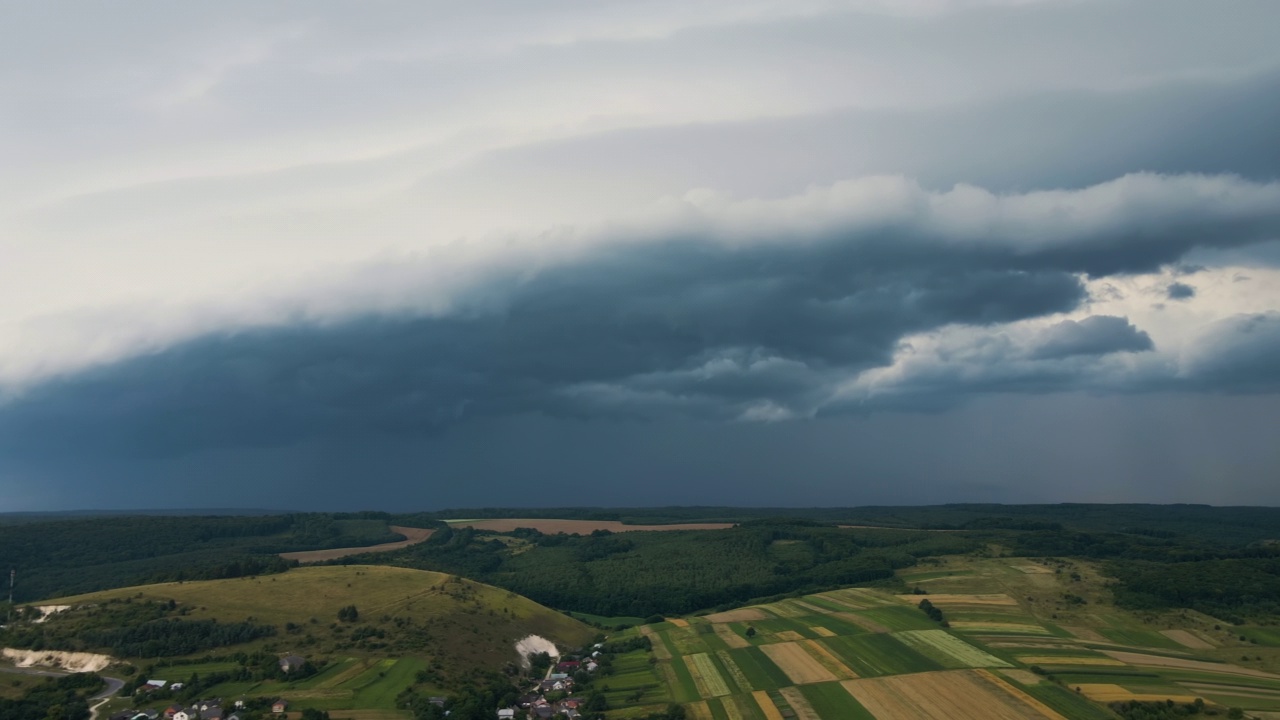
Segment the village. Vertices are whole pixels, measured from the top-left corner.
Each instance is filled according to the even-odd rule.
[[[582,717],[588,703],[582,698],[573,696],[575,689],[600,669],[604,645],[597,643],[581,657],[573,656],[553,660],[547,656],[547,673],[511,706],[495,709],[495,715],[498,720],[550,719],[558,716],[572,720]],[[216,697],[186,703],[175,702],[163,707],[144,709],[126,709],[112,714],[109,720],[249,720],[266,715],[289,719],[291,707],[289,700],[284,698],[242,697],[228,703]],[[139,683],[133,693],[140,706],[160,696],[181,693],[186,687],[186,683],[161,679],[149,679]],[[292,654],[279,658],[279,668],[286,676],[300,672],[307,664],[307,658]],[[297,715],[304,720],[327,717],[324,713],[307,709]],[[444,709],[449,701],[445,696],[429,697],[429,703]],[[335,711],[340,718],[342,711]]]

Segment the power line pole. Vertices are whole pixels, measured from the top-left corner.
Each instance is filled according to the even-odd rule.
[[[6,622],[8,624],[12,623],[13,608],[14,588],[16,577],[16,569],[11,569],[10,578],[9,598],[8,615]]]

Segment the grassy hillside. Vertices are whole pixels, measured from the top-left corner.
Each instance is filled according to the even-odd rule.
[[[142,656],[121,652],[148,677],[185,682],[193,673],[205,678],[224,672],[215,686],[199,689],[202,696],[284,696],[301,708],[378,710],[395,713],[399,694],[410,687],[421,693],[458,688],[518,661],[514,645],[520,639],[534,633],[568,647],[579,647],[591,640],[595,632],[582,623],[508,591],[439,573],[375,565],[299,567],[281,574],[260,577],[136,586],[58,599],[54,603],[74,607],[41,623],[23,623],[0,634],[0,644],[109,652],[114,648],[94,644],[94,638],[117,637],[109,626],[122,623],[125,628],[207,627],[214,620],[217,628],[274,628],[274,634],[241,643],[189,652],[183,658]],[[285,653],[301,655],[320,667],[318,675],[288,682],[249,673]],[[357,620],[339,619],[340,611],[355,605]]]
[[[51,604],[79,606],[100,605],[115,600],[173,602],[185,620],[213,619],[225,623],[245,621],[276,626],[278,634],[259,643],[281,651],[320,653],[358,650],[432,653],[447,646],[450,657],[487,662],[492,667],[517,658],[512,643],[528,634],[537,634],[564,644],[577,645],[589,639],[593,632],[582,623],[508,591],[439,573],[387,566],[321,566],[296,568],[281,574],[248,578],[158,584],[116,589],[52,600]],[[88,621],[89,613],[67,612],[40,626],[52,630]],[[359,610],[357,622],[339,622],[339,609],[353,605]]]

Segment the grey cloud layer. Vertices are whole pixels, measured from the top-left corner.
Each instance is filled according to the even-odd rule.
[[[1086,298],[1082,277],[1153,270],[1178,260],[1192,248],[1234,248],[1280,235],[1280,187],[1224,177],[1138,175],[1075,191],[998,196],[970,187],[934,194],[896,178],[855,181],[772,202],[700,198],[629,231],[634,237],[596,244],[576,259],[529,272],[498,272],[441,315],[360,317],[335,324],[297,326],[215,335],[31,388],[0,409],[0,446],[8,456],[55,454],[73,440],[84,453],[169,454],[219,447],[284,445],[319,437],[400,436],[435,432],[470,418],[535,413],[572,417],[682,415],[769,421],[820,411],[839,382],[888,363],[904,336],[952,325],[983,327],[1076,310]],[[1027,348],[986,360],[986,383],[926,373],[898,390],[901,397],[926,388],[937,398],[957,397],[973,389],[1069,390],[1097,368],[1092,359],[1151,350],[1151,338],[1124,318],[1099,316],[1049,326]],[[1221,328],[1220,339],[1189,367],[1183,382],[1205,389],[1241,383],[1240,368],[1253,372],[1253,387],[1270,388],[1276,379],[1265,360],[1276,355],[1277,322],[1265,316]],[[638,227],[665,228],[665,235],[634,238]],[[837,401],[827,412],[854,408]]]

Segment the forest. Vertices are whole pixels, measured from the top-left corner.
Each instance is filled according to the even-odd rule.
[[[80,673],[47,680],[31,688],[21,698],[15,699],[0,698],[0,718],[7,720],[83,720],[89,716],[88,698],[103,688],[104,682],[98,675],[87,673]]]

